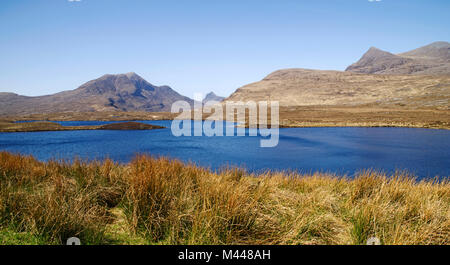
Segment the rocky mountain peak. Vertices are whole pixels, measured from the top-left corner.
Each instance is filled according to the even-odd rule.
[[[441,41],[430,44],[405,53],[395,54],[372,47],[363,55],[359,61],[349,66],[346,71],[369,74],[396,74],[407,75],[411,74],[416,75],[441,75],[450,74],[450,43]]]

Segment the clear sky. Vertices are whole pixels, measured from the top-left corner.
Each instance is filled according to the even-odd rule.
[[[240,86],[257,81],[273,71],[284,68],[302,68],[344,70],[348,65],[356,61],[371,46],[396,53],[405,51],[437,41],[450,41],[450,0],[444,0],[221,0],[83,0],[79,1],[59,0],[0,0],[0,92],[13,92],[25,95],[43,95],[76,88],[85,82],[107,73],[124,73],[134,71],[154,85],[168,85],[186,96],[193,97],[194,92],[206,93],[213,90],[220,95],[227,96]]]

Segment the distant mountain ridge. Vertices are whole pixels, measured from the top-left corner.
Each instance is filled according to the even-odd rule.
[[[170,111],[172,104],[176,101],[183,100],[193,105],[193,100],[187,97],[181,95],[168,86],[156,86],[151,84],[135,73],[134,72],[123,74],[107,74],[86,83],[74,90],[57,93],[52,95],[33,97],[22,96],[12,93],[0,93],[0,114],[5,115],[40,113],[63,112],[77,111],[77,112],[100,111],[144,111],[153,112]]]
[[[246,85],[238,89],[224,101],[244,101],[275,100],[280,102],[280,106],[343,105],[382,104],[395,104],[405,106],[442,108],[450,109],[450,44],[446,42],[436,42],[429,45],[401,54],[393,54],[373,47],[368,50],[357,63],[352,64],[344,71],[324,71],[304,69],[287,69],[276,71],[260,81]],[[170,111],[172,104],[180,100],[186,101],[193,105],[193,100],[178,93],[168,86],[154,86],[135,73],[126,74],[106,75],[90,81],[73,90],[45,96],[30,97],[4,92],[0,93],[0,115],[17,115],[37,113],[105,111],[138,111],[157,112]],[[203,102],[211,100],[222,101],[223,98],[211,92],[206,97]]]
[[[446,42],[435,42],[423,47],[407,52],[399,54],[394,54],[372,47],[363,55],[359,61],[349,66],[345,71],[368,74],[387,74],[430,75],[437,75],[450,74],[450,43]]]
[[[406,106],[418,108],[435,108],[448,110],[450,106],[450,44],[446,42],[436,42],[429,45],[401,54],[393,54],[373,47],[368,50],[358,62],[348,67],[346,71],[330,71],[303,69],[284,69],[273,72],[260,81],[246,85],[238,89],[224,101],[278,101],[282,107],[299,106],[352,106],[368,104]]]
[[[208,93],[205,97],[202,102],[204,104],[208,104],[208,102],[214,101],[221,102],[226,98],[224,97],[218,96],[213,92],[209,92],[211,93]]]

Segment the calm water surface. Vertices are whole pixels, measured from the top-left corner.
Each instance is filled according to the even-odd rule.
[[[253,172],[265,170],[296,170],[304,172],[323,171],[352,175],[359,170],[370,168],[391,172],[405,169],[421,177],[450,176],[450,131],[406,128],[292,128],[280,129],[280,144],[274,148],[263,148],[259,147],[261,137],[175,137],[171,134],[170,121],[142,121],[146,123],[166,126],[168,129],[144,131],[74,131],[19,133],[0,133],[0,150],[30,154],[41,160],[58,159],[71,159],[78,157],[91,160],[109,158],[121,162],[128,162],[138,153],[147,153],[157,156],[166,156],[192,162],[214,169],[227,165],[242,166]],[[59,122],[64,125],[97,125],[111,122]]]

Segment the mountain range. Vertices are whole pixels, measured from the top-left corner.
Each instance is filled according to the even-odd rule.
[[[20,114],[39,113],[62,112],[76,111],[78,112],[101,111],[140,111],[157,112],[170,111],[172,103],[179,100],[183,100],[193,104],[193,100],[187,97],[181,95],[168,86],[156,86],[151,84],[135,73],[113,75],[108,74],[84,84],[74,90],[57,93],[52,95],[33,97],[22,96],[12,93],[0,93],[0,114]]]
[[[365,53],[359,61],[349,66],[346,71],[358,73],[373,74],[398,74],[402,75],[406,74],[419,75],[435,75],[450,74],[450,43],[446,42],[435,42],[428,45],[411,51],[399,54],[395,54],[372,47]]]
[[[273,72],[260,81],[246,85],[236,90],[226,101],[270,100],[279,101],[281,106],[310,106],[314,105],[335,106],[350,106],[368,104],[409,106],[416,108],[434,108],[449,109],[450,89],[450,43],[444,42],[435,42],[427,46],[397,55],[374,48],[370,48],[357,63],[351,65],[344,71],[330,71],[303,69],[284,69]]]
[[[429,45],[410,51],[398,54],[394,54],[375,48],[370,48],[359,61],[351,65],[344,71],[331,71],[300,69],[285,69],[276,71],[270,74],[261,81],[246,85],[238,89],[224,101],[273,100],[279,101],[281,106],[341,105],[386,104],[406,105],[417,108],[428,107],[448,109],[450,96],[450,42],[436,42]],[[88,82],[75,89],[45,96],[31,97],[18,95],[13,93],[0,93],[0,115],[19,115],[35,113],[106,111],[130,111],[163,112],[170,111],[173,102],[183,100],[193,104],[193,100],[178,93],[168,86],[154,86],[135,73],[113,75],[109,74]],[[212,100],[221,101],[225,99],[209,92],[203,103]]]

